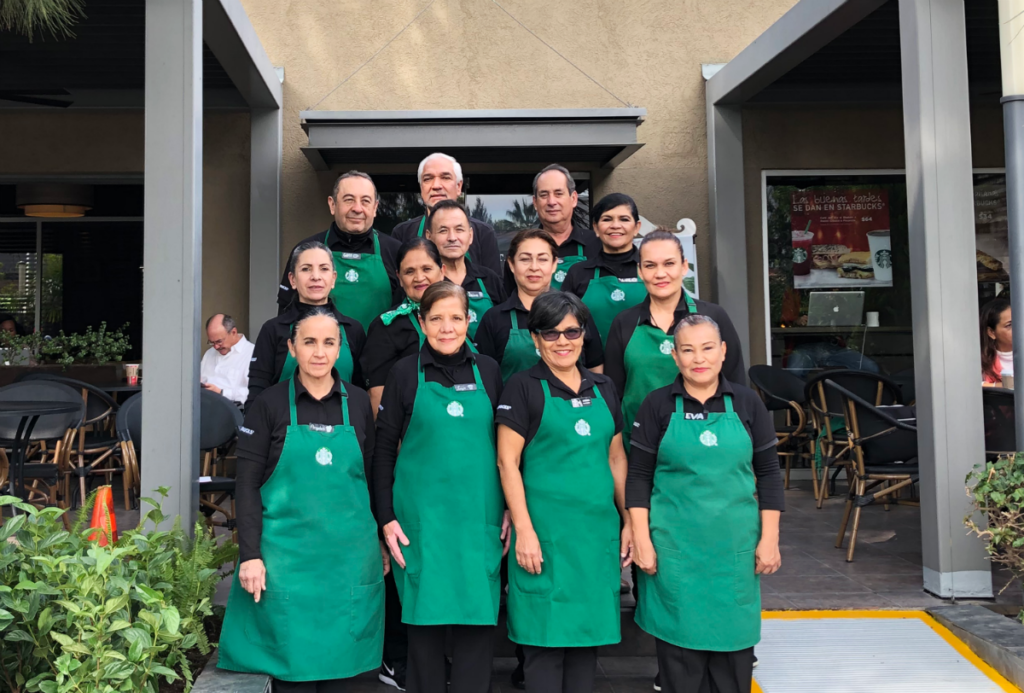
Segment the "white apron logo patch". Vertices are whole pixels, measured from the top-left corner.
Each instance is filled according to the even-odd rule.
[[[700,435],[699,439],[702,444],[709,447],[717,446],[717,437],[711,430],[706,430]]]
[[[574,427],[576,433],[581,436],[590,436],[591,432],[591,428],[588,422],[583,419],[579,419],[576,423]]]
[[[611,294],[611,300],[618,302],[624,301],[626,297],[625,293],[620,289],[615,289]]]
[[[322,466],[327,466],[332,464],[333,456],[331,450],[325,447],[320,447],[315,454],[315,458],[318,464]]]
[[[659,348],[660,352],[666,355],[671,354],[673,343],[669,340],[665,340],[660,344]]]
[[[469,322],[472,323],[476,323],[477,321],[477,317],[478,317],[476,312],[472,310],[468,310]]]
[[[566,277],[566,272],[563,270],[558,270],[554,276],[555,280],[560,283],[564,281]]]
[[[351,283],[357,283],[359,279],[359,273],[354,269],[349,269],[344,276],[346,280]]]
[[[460,402],[456,401],[451,401],[447,406],[446,410],[449,415],[453,417],[462,417],[464,413],[464,409]]]

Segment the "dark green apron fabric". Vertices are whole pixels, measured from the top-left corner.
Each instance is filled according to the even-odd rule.
[[[528,329],[519,327],[516,312],[514,308],[510,313],[511,319],[511,328],[502,358],[501,364],[502,381],[507,382],[510,377],[516,373],[526,370],[536,364],[540,359],[539,353]]]
[[[391,304],[392,296],[391,283],[381,255],[378,232],[373,229],[374,254],[336,252],[332,252],[338,277],[334,288],[330,294],[334,305],[344,309],[344,313],[356,320],[367,330],[371,321],[386,311]],[[330,230],[323,243],[328,244]]]
[[[606,344],[609,331],[615,317],[622,311],[635,306],[642,302],[647,295],[646,285],[637,277],[627,280],[620,279],[614,276],[600,277],[600,269],[596,268],[594,274],[582,299],[590,311],[593,323],[598,330],[602,344]]]
[[[487,311],[495,306],[484,286],[481,279],[477,278],[477,291],[467,291],[469,307],[469,317],[468,334],[470,339],[474,339],[479,325],[479,321]]]
[[[555,290],[560,290],[569,269],[574,265],[587,259],[584,253],[584,249],[583,245],[577,242],[577,254],[560,258],[556,258],[557,262],[556,270],[553,275],[551,282],[551,288]]]

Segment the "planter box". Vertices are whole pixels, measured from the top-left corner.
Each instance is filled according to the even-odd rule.
[[[218,669],[217,664],[219,651],[215,650],[203,670],[197,678],[191,693],[268,693],[271,689],[271,682],[270,677],[263,675],[239,673]]]
[[[123,381],[123,362],[112,362],[103,364],[73,364],[66,367],[59,365],[50,364],[31,366],[0,366],[0,387],[8,385],[28,373],[46,373],[57,376],[65,377],[96,385],[108,385]]]

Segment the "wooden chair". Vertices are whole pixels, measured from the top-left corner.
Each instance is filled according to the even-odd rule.
[[[137,447],[141,445],[141,427],[142,393],[137,393],[121,404],[116,416],[115,429],[118,437],[121,457],[124,469],[122,480],[126,495],[126,507],[135,508],[138,504],[141,493],[141,479]]]
[[[784,488],[789,489],[792,464],[794,458],[806,457],[807,453],[801,452],[801,447],[811,439],[808,426],[808,417],[805,410],[806,398],[804,390],[804,381],[784,369],[766,365],[757,365],[750,368],[748,374],[752,383],[764,402],[769,411],[785,411],[784,424],[775,426],[778,443],[778,455],[785,460]],[[812,475],[816,499],[817,497],[817,479]]]

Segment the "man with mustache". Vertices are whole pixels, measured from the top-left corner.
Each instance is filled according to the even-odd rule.
[[[300,242],[316,241],[325,244],[332,252],[338,279],[330,294],[333,303],[347,315],[357,320],[366,329],[371,321],[391,306],[393,293],[398,289],[395,260],[400,243],[387,235],[378,233],[373,227],[379,199],[375,185],[368,174],[357,171],[349,171],[338,178],[327,201],[334,220],[328,229]],[[288,281],[286,268],[278,293],[279,314],[285,310],[294,298],[295,292]]]

